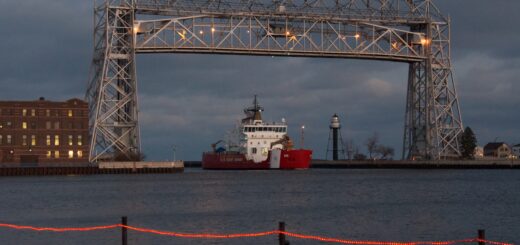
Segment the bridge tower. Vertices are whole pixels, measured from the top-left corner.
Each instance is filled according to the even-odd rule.
[[[94,55],[91,67],[89,84],[86,95],[89,106],[90,119],[89,124],[91,136],[91,146],[89,158],[90,162],[121,157],[129,159],[136,154],[140,154],[140,144],[138,120],[138,103],[135,58],[134,26],[135,16],[135,5],[130,1],[123,1],[114,6],[114,1],[106,1],[105,4],[95,6],[94,15],[95,20],[94,39]]]
[[[461,156],[459,138],[463,129],[457,94],[453,80],[450,53],[450,20],[443,16],[432,0],[206,0],[105,0],[100,3],[95,3],[94,54],[86,97],[90,107],[91,150],[89,160],[93,162],[123,156],[130,157],[141,152],[139,128],[137,86],[135,57],[139,53],[184,53],[229,54],[360,59],[384,60],[409,64],[408,86],[403,145],[403,159],[443,159]]]

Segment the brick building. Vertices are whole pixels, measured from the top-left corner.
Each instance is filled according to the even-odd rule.
[[[71,99],[64,102],[57,102],[49,101],[41,98],[37,101],[0,101],[0,163],[88,163],[89,147],[88,114],[88,104],[82,100],[76,99]]]

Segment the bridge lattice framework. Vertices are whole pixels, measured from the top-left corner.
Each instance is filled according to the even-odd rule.
[[[463,129],[459,104],[452,73],[450,35],[450,20],[441,13],[432,0],[106,0],[94,6],[94,54],[86,97],[90,107],[90,117],[91,147],[89,160],[93,162],[121,155],[129,156],[141,152],[138,112],[136,65],[136,53],[189,53],[307,57],[369,59],[409,63],[409,68],[403,146],[403,158],[441,159],[461,156],[459,139]]]

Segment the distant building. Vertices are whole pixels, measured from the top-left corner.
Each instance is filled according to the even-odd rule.
[[[512,148],[512,153],[516,158],[520,158],[520,144],[516,144],[518,145],[514,145]]]
[[[479,159],[483,158],[484,156],[484,148],[480,146],[476,146],[478,147],[475,147],[474,152],[474,158]]]
[[[484,147],[484,155],[485,157],[504,158],[509,158],[511,155],[511,150],[509,146],[503,142],[493,142],[486,144]]]
[[[88,104],[82,100],[76,99],[71,99],[64,102],[57,102],[49,101],[41,98],[37,101],[0,101],[0,163],[69,163],[88,162],[89,148],[88,112]]]

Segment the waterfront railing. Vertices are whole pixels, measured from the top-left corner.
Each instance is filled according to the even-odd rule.
[[[129,225],[127,217],[122,217],[121,223],[108,225],[85,227],[64,227],[60,228],[52,227],[41,227],[3,223],[0,223],[0,235],[4,232],[2,229],[26,230],[40,232],[56,232],[60,233],[67,232],[91,232],[100,230],[121,229],[121,240],[123,245],[128,245],[129,231],[152,234],[162,236],[166,236],[187,239],[249,239],[267,236],[278,236],[278,244],[285,245],[289,244],[288,239],[292,238],[297,239],[317,241],[325,243],[338,244],[363,245],[450,245],[472,243],[478,243],[478,245],[514,245],[511,243],[486,240],[484,230],[478,230],[478,236],[473,238],[444,241],[405,241],[407,242],[394,241],[355,240],[336,238],[292,232],[286,231],[286,226],[284,222],[279,222],[278,229],[274,230],[250,233],[232,233],[228,234],[206,233],[185,233],[170,231],[159,230]]]

